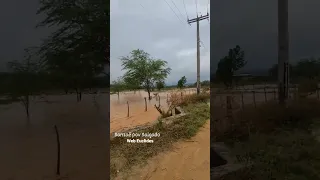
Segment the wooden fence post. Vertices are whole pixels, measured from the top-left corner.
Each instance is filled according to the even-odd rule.
[[[226,102],[227,106],[226,111],[228,120],[232,120],[233,116],[232,115],[232,97],[231,96],[227,96],[226,98]]]
[[[242,105],[242,109],[244,109],[244,99],[243,92],[241,92]]]
[[[256,100],[255,91],[252,91],[253,95],[254,106],[256,107]]]
[[[59,132],[57,127],[55,124],[54,128],[55,128],[57,143],[57,165],[56,174],[59,175],[60,175],[60,143]]]
[[[265,101],[266,103],[267,101],[267,95],[266,88],[264,88]]]
[[[127,117],[129,117],[129,111],[130,113],[129,106],[129,102],[127,100]]]
[[[145,103],[145,111],[147,111],[147,102],[146,97],[144,97]]]

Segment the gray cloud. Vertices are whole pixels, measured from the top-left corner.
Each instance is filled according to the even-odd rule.
[[[262,1],[248,0],[243,1],[231,0],[226,0],[222,1],[211,1],[211,20],[212,24],[211,31],[211,51],[212,55],[211,63],[214,70],[219,60],[219,59],[226,55],[228,49],[233,47],[238,44],[245,50],[246,58],[248,61],[247,69],[259,68],[257,69],[268,68],[273,64],[277,62],[277,0]],[[318,9],[320,6],[320,1],[314,0],[289,0],[289,22],[290,44],[290,61],[293,62],[305,57],[320,57],[320,52],[317,48],[320,47],[320,38],[319,34],[320,26],[320,22],[316,20],[320,12]]]
[[[0,29],[0,49],[0,71],[6,70],[6,62],[14,60],[18,60],[22,58],[24,48],[27,48],[31,46],[38,46],[41,42],[41,38],[45,38],[52,30],[45,28],[35,29],[36,24],[44,17],[35,14],[39,6],[38,0],[23,1],[21,0],[12,0],[10,1],[1,1],[0,6],[0,22],[2,25]]]
[[[111,73],[111,80],[115,80],[119,76],[123,75],[124,71],[121,71],[121,62],[118,57],[129,55],[130,51],[137,49],[142,49],[149,53],[152,57],[159,58],[167,61],[172,70],[170,75],[167,80],[168,84],[176,83],[181,76],[186,76],[189,82],[195,82],[196,78],[196,23],[190,27],[187,23],[187,18],[182,1],[175,1],[176,5],[179,9],[181,13],[176,9],[172,1],[166,0],[182,21],[177,18],[165,1],[151,0],[141,0],[137,1],[123,0],[119,1],[111,1],[111,41],[111,63],[110,67]],[[210,30],[208,21],[204,21],[200,23],[200,31],[201,41],[205,44],[201,49],[201,79],[209,79],[210,69],[210,54],[209,50],[210,46]],[[196,8],[195,1],[185,0],[187,12],[190,19],[196,17]],[[203,14],[207,14],[208,0],[198,0],[198,11]]]

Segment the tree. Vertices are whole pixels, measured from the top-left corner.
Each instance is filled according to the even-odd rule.
[[[124,57],[121,58],[123,70],[127,70],[124,75],[124,79],[126,83],[130,84],[131,82],[136,83],[138,82],[140,87],[144,87],[148,94],[149,99],[151,99],[151,97],[150,93],[153,87],[155,82],[160,81],[164,81],[170,73],[171,69],[167,67],[167,62],[163,60],[159,59],[155,59],[151,58],[149,54],[143,51],[144,50],[136,49],[138,50],[133,50],[130,54],[130,56]]]
[[[118,101],[119,99],[119,93],[124,90],[126,86],[122,78],[120,76],[118,79],[112,82],[111,87],[111,91],[115,93],[117,93],[118,97]]]
[[[177,87],[181,89],[184,88],[187,81],[186,77],[184,76],[182,77],[181,77],[177,84]]]
[[[30,121],[30,110],[29,112],[30,107],[31,97],[39,94],[43,90],[44,86],[44,80],[40,74],[43,68],[42,63],[35,58],[32,52],[32,48],[29,49],[25,49],[25,55],[23,61],[14,61],[8,62],[9,69],[13,71],[12,75],[10,78],[10,82],[8,83],[9,97],[13,101],[19,100],[24,107],[26,112],[28,125]]]
[[[165,87],[165,83],[162,81],[157,81],[156,84],[156,86],[159,91]]]
[[[77,93],[77,100],[81,101],[81,95],[84,84],[101,74],[106,74],[105,69],[106,65],[109,65],[109,58],[108,54],[109,46],[109,4],[107,1],[99,0],[95,1],[83,0],[70,0],[66,1],[44,0],[40,0],[40,8],[36,14],[43,14],[47,17],[36,26],[39,27],[49,27],[53,26],[58,27],[56,31],[52,33],[50,37],[44,41],[38,53],[39,53],[46,62],[50,71],[59,77],[63,77],[67,79],[61,79],[62,84],[67,84],[73,87]]]
[[[319,80],[320,74],[320,59],[310,58],[308,59],[303,59],[298,62],[294,67],[293,69],[295,77],[301,77],[311,79]]]
[[[226,86],[228,88],[232,86],[233,77],[234,73],[245,66],[247,62],[244,58],[244,51],[237,45],[235,48],[231,49],[229,49],[228,55],[221,59],[218,64],[218,68],[216,72],[216,74],[217,78],[223,82]]]

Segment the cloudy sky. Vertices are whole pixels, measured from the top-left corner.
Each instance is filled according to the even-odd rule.
[[[214,71],[220,58],[226,55],[228,49],[240,45],[245,51],[248,62],[247,69],[264,69],[268,68],[273,64],[277,62],[277,0],[266,0],[262,1],[250,0],[220,0],[211,2],[211,64]],[[316,19],[320,16],[320,0],[289,0],[289,12],[290,54],[290,61],[295,62],[301,58],[312,57],[320,57],[320,21]]]
[[[149,53],[152,57],[162,59],[168,62],[168,66],[172,68],[171,73],[167,80],[166,84],[175,84],[182,76],[186,76],[189,83],[194,83],[196,80],[196,24],[188,25],[187,20],[187,14],[190,19],[196,17],[197,11],[203,15],[207,14],[208,8],[208,0],[198,0],[198,5],[196,6],[195,0],[184,0],[185,8],[182,0],[134,0],[111,0],[111,42],[111,62],[110,66],[111,76],[111,80],[115,80],[118,77],[123,75],[120,58],[122,56],[127,56],[133,49],[141,49]],[[209,21],[205,20],[200,23],[200,36],[203,43],[201,50],[201,80],[209,80],[210,72],[210,26]]]
[[[6,70],[6,62],[14,60],[18,60],[22,58],[24,49],[33,46],[37,46],[41,43],[41,39],[46,37],[50,32],[52,30],[45,28],[35,29],[36,24],[44,17],[42,16],[36,15],[36,12],[39,7],[38,0],[30,0],[26,1],[20,0],[13,0],[9,1],[0,1],[0,21],[1,25],[0,32],[0,71]]]
[[[169,62],[172,72],[168,80],[174,83],[183,75],[187,76],[189,81],[194,81],[196,77],[196,27],[194,23],[191,27],[187,25],[185,12],[182,0],[173,0],[181,12],[176,9],[171,0],[166,0],[170,6],[163,0],[111,0],[111,67],[112,79],[122,75],[119,57],[128,55],[131,50],[139,48],[146,51],[156,58],[160,58]],[[229,48],[240,45],[245,51],[248,62],[247,69],[260,69],[267,68],[277,62],[277,0],[258,1],[254,0],[220,0],[211,2],[210,7],[211,11],[210,26],[206,20],[200,23],[201,39],[205,46],[201,48],[201,68],[202,72],[201,79],[209,78],[209,55],[214,72],[217,63],[221,57],[225,56]],[[5,69],[7,61],[21,58],[24,48],[39,45],[41,39],[47,36],[51,30],[46,28],[35,30],[35,25],[42,17],[35,14],[38,7],[38,0],[13,0],[0,2],[0,21],[2,25],[0,29],[0,71]],[[299,59],[312,56],[320,58],[320,21],[319,0],[289,0],[290,57],[291,63]],[[196,14],[195,0],[185,0],[188,17],[193,18]],[[198,12],[206,15],[207,9],[207,0],[198,0]],[[211,37],[211,53],[207,52],[210,46],[209,41]],[[181,20],[178,19],[170,7],[175,11]]]

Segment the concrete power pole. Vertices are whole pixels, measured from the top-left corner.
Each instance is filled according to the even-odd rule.
[[[288,20],[288,0],[278,0],[278,87],[279,103],[284,105],[289,96],[289,41]]]
[[[199,18],[197,15],[197,18],[191,19],[186,21],[190,24],[196,22],[197,24],[197,94],[200,94],[200,87],[201,89],[200,84],[200,37],[199,26],[199,22],[202,20],[209,19],[209,13],[206,14],[208,15],[202,16],[202,14]]]

